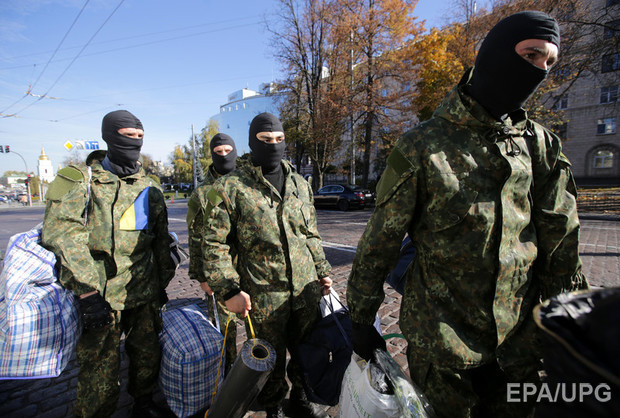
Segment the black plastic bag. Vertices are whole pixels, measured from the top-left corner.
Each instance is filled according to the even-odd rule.
[[[542,384],[548,395],[536,407],[536,417],[617,417],[620,412],[620,288],[605,289],[570,292],[553,297],[534,309],[535,322],[543,330],[544,358],[545,369],[547,375]]]

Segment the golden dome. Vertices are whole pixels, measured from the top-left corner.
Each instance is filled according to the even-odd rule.
[[[49,159],[45,152],[44,148],[42,148],[40,158],[39,156],[39,160],[49,160]]]

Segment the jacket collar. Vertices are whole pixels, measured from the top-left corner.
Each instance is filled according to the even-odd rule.
[[[105,170],[101,164],[106,155],[106,150],[97,150],[89,154],[86,160],[86,165],[91,167],[92,171],[97,174],[97,181],[101,183],[106,183],[118,181],[119,177],[113,173],[109,171]],[[134,179],[136,180],[141,178],[145,175],[142,166],[137,173],[126,176],[122,179]]]
[[[493,136],[522,135],[526,128],[527,118],[526,110],[520,109],[512,113],[502,121],[498,121],[493,117],[473,98],[466,93],[465,87],[471,78],[473,71],[473,67],[465,72],[458,85],[453,88],[436,110],[433,116],[439,118],[447,120],[458,125],[462,125],[485,134],[491,133]]]

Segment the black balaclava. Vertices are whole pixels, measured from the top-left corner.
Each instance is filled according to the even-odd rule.
[[[107,144],[108,148],[106,158],[114,173],[120,177],[138,173],[140,166],[138,162],[140,155],[140,151],[143,144],[143,139],[132,138],[119,134],[118,130],[124,128],[130,128],[143,129],[142,122],[131,113],[125,110],[118,110],[105,115],[102,122],[102,137]]]
[[[252,162],[257,166],[261,166],[264,172],[272,171],[278,167],[283,156],[286,146],[284,141],[274,144],[268,144],[258,139],[257,134],[261,132],[284,132],[282,125],[278,118],[272,114],[264,112],[258,115],[252,120],[249,130],[249,144],[252,156]]]
[[[466,88],[468,93],[475,99],[492,115],[499,120],[503,115],[519,109],[536,90],[548,74],[548,70],[541,69],[527,61],[517,54],[515,50],[517,43],[527,39],[539,39],[548,41],[560,47],[560,34],[559,27],[555,19],[544,13],[536,11],[525,11],[517,13],[505,18],[495,25],[487,35],[481,46],[477,56],[473,73],[470,83]]]
[[[284,132],[282,125],[278,118],[272,114],[264,112],[258,115],[252,120],[249,130],[249,144],[251,152],[252,163],[256,166],[261,166],[264,177],[283,195],[284,179],[281,162],[286,146],[284,141],[274,144],[268,144],[258,139],[257,134],[261,132]]]
[[[229,173],[235,170],[237,154],[236,147],[233,139],[228,135],[222,133],[218,133],[210,140],[210,147],[211,155],[215,169],[219,174],[224,175]],[[228,145],[232,146],[232,150],[226,155],[222,156],[213,152],[214,148],[221,145]]]

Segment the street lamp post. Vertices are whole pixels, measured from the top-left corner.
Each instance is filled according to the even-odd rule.
[[[27,179],[27,189],[28,205],[32,207],[32,203],[30,191],[30,183]],[[26,161],[25,160],[22,155],[18,153],[13,150],[9,151],[19,156],[22,160],[24,163],[26,170],[26,174],[28,180],[28,173],[29,173]]]

